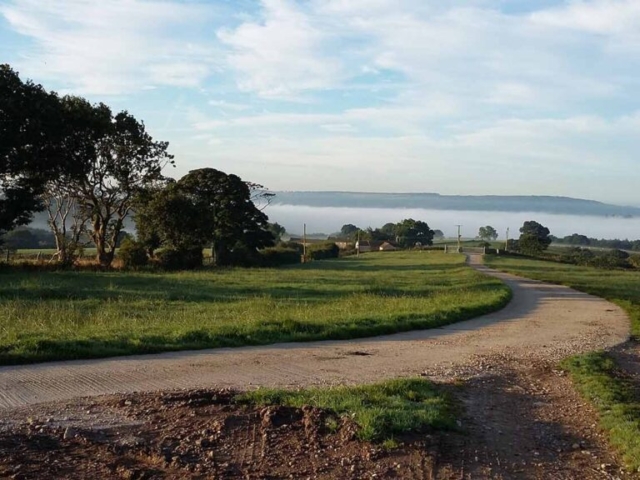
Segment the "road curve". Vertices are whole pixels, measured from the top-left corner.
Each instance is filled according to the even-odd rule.
[[[613,346],[628,340],[630,320],[620,308],[602,299],[578,292],[569,288],[530,280],[492,270],[482,265],[480,257],[470,256],[470,265],[486,274],[502,279],[513,291],[513,300],[501,311],[441,328],[354,340],[278,344],[269,346],[182,352],[95,360],[57,362],[22,366],[0,367],[0,410],[9,408],[95,395],[180,388],[218,387],[251,388],[258,386],[295,387],[299,386],[370,382],[389,378],[422,374],[438,377],[456,374],[481,361],[485,366],[497,359],[510,361],[557,360],[571,354]]]

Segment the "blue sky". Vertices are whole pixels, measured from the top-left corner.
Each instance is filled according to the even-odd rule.
[[[278,190],[434,191],[445,194],[545,194],[573,196],[640,206],[638,163],[640,139],[640,0],[527,1],[523,0],[261,0],[196,1],[180,0],[0,0],[0,62],[11,64],[21,75],[62,93],[79,94],[143,118],[156,139],[169,140],[178,165],[170,174],[177,177],[196,167],[211,166]]]

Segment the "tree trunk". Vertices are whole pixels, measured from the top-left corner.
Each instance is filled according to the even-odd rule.
[[[92,237],[97,251],[96,258],[100,266],[107,268],[110,266],[113,260],[113,251],[107,253],[107,248],[106,233],[107,223],[99,219],[95,219],[93,223],[93,232]]]

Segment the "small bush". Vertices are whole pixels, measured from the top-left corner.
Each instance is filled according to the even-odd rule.
[[[591,260],[591,265],[600,268],[610,269],[619,268],[627,268],[629,265],[628,260],[629,254],[620,250],[612,250],[598,254]]]
[[[595,255],[592,250],[582,248],[578,247],[571,247],[561,254],[558,260],[564,263],[568,263],[578,265],[590,265]]]
[[[290,242],[281,242],[276,246],[280,248],[292,249],[297,251],[299,255],[302,255],[304,251],[304,247],[303,244],[296,242],[288,241]]]
[[[268,267],[274,267],[282,265],[295,264],[300,263],[301,258],[301,254],[297,249],[280,247],[272,247],[261,250],[260,253],[262,260],[262,265]]]
[[[160,267],[166,270],[189,270],[198,268],[203,265],[203,252],[201,246],[182,249],[166,249],[161,251],[158,255],[158,263]]]
[[[310,245],[307,249],[307,256],[312,259],[316,260],[338,258],[340,251],[339,247],[335,243],[329,242],[324,243]]]
[[[631,255],[628,259],[629,264],[630,264],[633,268],[640,269],[640,255]]]
[[[145,246],[140,242],[132,240],[129,236],[122,241],[118,251],[118,257],[122,260],[124,268],[134,268],[146,266],[148,263],[148,258]]]

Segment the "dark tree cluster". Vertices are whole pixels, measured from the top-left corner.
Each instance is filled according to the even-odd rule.
[[[136,211],[139,242],[124,244],[124,256],[131,262],[142,262],[141,247],[148,257],[162,246],[168,263],[179,263],[179,258],[188,257],[192,263],[202,262],[202,246],[210,246],[215,263],[221,265],[232,263],[235,254],[255,255],[256,250],[273,244],[275,234],[283,235],[282,226],[268,224],[266,216],[259,207],[268,205],[273,195],[260,185],[242,181],[239,177],[212,169],[195,170],[176,182],[163,176],[163,168],[174,164],[173,157],[168,151],[168,143],[154,140],[143,123],[126,111],[115,113],[105,104],[92,104],[83,98],[71,96],[61,97],[30,81],[24,81],[7,65],[0,66],[0,235],[30,222],[34,212],[46,210],[59,262],[70,265],[84,245],[89,243],[97,249],[96,259],[102,267],[110,267],[123,236],[125,220]]]
[[[370,227],[364,230],[352,224],[347,224],[342,227],[338,235],[341,238],[355,241],[358,237],[360,240],[390,242],[395,243],[400,247],[407,248],[418,246],[427,246],[432,245],[434,237],[436,233],[443,234],[439,231],[432,231],[427,223],[419,220],[409,219],[405,219],[397,223],[388,223],[379,228],[374,229]]]
[[[602,248],[606,248],[622,250],[627,250],[640,251],[640,240],[602,239],[588,237],[580,234],[575,233],[573,234],[562,238],[552,237],[553,243],[585,247],[585,246]]]
[[[550,232],[548,228],[535,221],[526,221],[520,229],[521,234],[518,241],[518,247],[519,251],[527,255],[536,256],[547,250],[551,243]]]
[[[10,231],[3,235],[1,239],[3,246],[11,250],[26,249],[51,249],[56,247],[55,243],[55,239],[51,231],[43,229],[32,228],[21,226]]]
[[[636,268],[640,265],[636,256],[632,256],[625,251],[614,249],[602,251],[579,247],[570,247],[557,258],[562,262],[583,266],[588,266],[607,269],[626,268],[632,267]]]
[[[478,238],[486,242],[495,241],[498,237],[498,233],[494,227],[488,225],[479,228]]]
[[[275,242],[274,229],[280,232],[282,227],[269,224],[267,216],[256,205],[252,199],[252,187],[238,176],[210,168],[193,170],[177,181],[168,181],[142,192],[137,201],[134,215],[139,240],[150,256],[154,256],[156,250],[162,247],[164,256],[171,255],[177,258],[192,256],[206,247],[210,248],[214,265],[221,266],[243,263],[244,259],[258,254],[258,250],[273,246]]]

